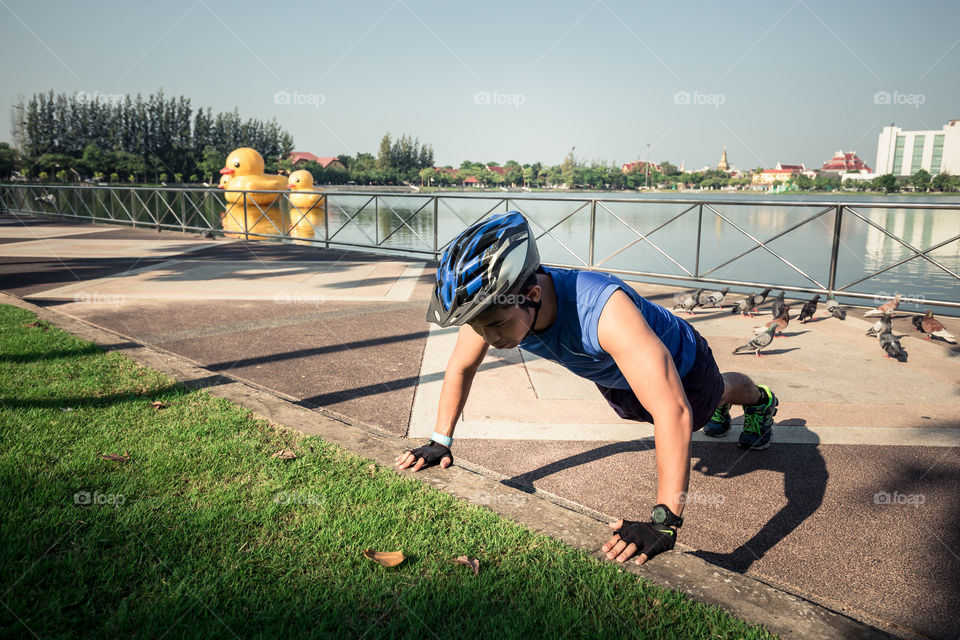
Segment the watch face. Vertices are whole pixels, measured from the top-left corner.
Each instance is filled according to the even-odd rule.
[[[666,509],[662,506],[657,506],[653,509],[652,516],[652,520],[654,523],[661,524],[665,522],[667,517]]]

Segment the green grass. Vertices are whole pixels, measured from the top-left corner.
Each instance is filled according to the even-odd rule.
[[[721,612],[655,586],[478,507],[383,468],[320,439],[272,426],[229,402],[178,386],[171,378],[79,340],[16,307],[0,307],[0,636],[53,638],[408,637],[693,638],[772,637]],[[404,552],[408,559],[397,568],[382,568],[361,555],[366,548]],[[480,575],[449,561],[460,554],[480,559]],[[279,449],[294,449],[299,457],[289,462],[270,457]],[[109,461],[100,456],[127,452],[128,462]]]

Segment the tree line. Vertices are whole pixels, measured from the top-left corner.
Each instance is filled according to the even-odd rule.
[[[417,183],[429,187],[457,187],[468,183],[486,187],[579,188],[594,190],[617,190],[645,188],[746,188],[753,182],[749,173],[736,176],[717,170],[682,172],[672,162],[640,163],[625,174],[619,164],[599,162],[584,163],[575,157],[573,147],[559,165],[482,162],[465,160],[458,166],[435,167],[433,146],[405,133],[396,138],[388,131],[382,138],[376,156],[363,152],[338,156],[339,164],[326,167],[310,162],[294,167],[287,157],[294,146],[292,137],[276,121],[242,120],[238,111],[213,113],[210,108],[193,110],[188,97],[166,97],[162,90],[147,97],[38,93],[26,100],[21,97],[13,107],[13,136],[17,150],[0,142],[0,180],[18,171],[25,179],[70,182],[88,179],[99,181],[216,183],[226,155],[235,148],[249,146],[262,153],[269,173],[304,168],[312,173],[316,184],[396,185]],[[849,181],[842,184],[842,189],[896,192],[906,188],[921,191],[960,191],[960,178],[941,173],[933,177],[922,169],[913,176],[880,176],[871,181]],[[840,177],[823,173],[813,178],[798,174],[782,186],[800,191],[841,189]]]
[[[215,179],[228,153],[237,147],[254,147],[274,163],[293,149],[293,137],[274,120],[241,119],[238,111],[213,113],[209,107],[194,110],[189,99],[183,96],[166,97],[162,90],[145,98],[140,95],[108,96],[104,100],[100,95],[39,93],[17,101],[12,109],[13,140],[21,155],[17,158],[18,170],[29,179],[55,178],[66,182],[88,177],[99,180],[154,181],[196,182]]]

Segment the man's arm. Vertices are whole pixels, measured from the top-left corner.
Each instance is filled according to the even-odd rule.
[[[441,435],[452,436],[457,421],[467,400],[473,379],[486,354],[489,347],[471,327],[465,325],[460,328],[456,344],[447,366],[441,391],[435,431]],[[419,471],[425,464],[424,458],[417,458],[408,451],[397,458],[398,468],[403,469],[413,465],[413,472]],[[449,457],[444,457],[440,464],[443,469],[453,463]]]
[[[618,290],[610,297],[601,314],[598,326],[598,338],[601,347],[612,356],[640,402],[653,416],[658,479],[657,502],[666,505],[673,513],[680,515],[684,506],[682,498],[688,488],[690,464],[689,453],[692,431],[692,413],[670,353],[646,322],[634,303],[623,291]],[[628,547],[624,552],[628,557],[633,554]],[[646,556],[641,553],[640,562],[646,561]]]

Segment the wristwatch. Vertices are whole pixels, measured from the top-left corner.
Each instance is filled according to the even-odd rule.
[[[652,509],[651,519],[654,524],[677,527],[681,527],[683,523],[683,518],[674,514],[665,504],[658,504]]]

